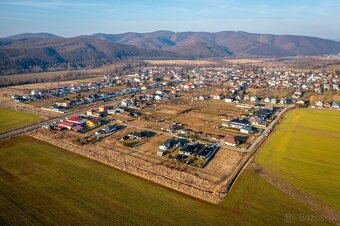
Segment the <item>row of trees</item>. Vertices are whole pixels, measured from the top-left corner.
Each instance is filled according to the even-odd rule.
[[[62,72],[59,74],[49,74],[33,75],[35,74],[29,75],[22,75],[4,76],[0,76],[0,87],[13,86],[17,85],[32,84],[36,83],[57,82],[70,80],[73,80],[84,79],[96,76],[96,73],[78,72],[74,71],[76,72]]]

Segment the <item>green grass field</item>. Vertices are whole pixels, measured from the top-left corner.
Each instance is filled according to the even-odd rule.
[[[255,161],[265,168],[269,169],[288,182],[305,191],[328,203],[340,211],[340,116],[340,112],[305,109],[297,109],[288,113],[277,129],[262,149]]]
[[[33,114],[25,112],[16,111],[12,109],[6,108],[1,108],[0,106],[0,132],[2,132],[21,127],[27,125],[31,124],[40,120],[40,116]]]
[[[19,137],[0,142],[0,225],[21,225],[25,224],[52,225],[58,224],[69,225],[87,225],[91,224],[118,225],[241,225],[286,225],[283,218],[287,213],[296,216],[300,214],[308,215],[316,215],[303,205],[275,188],[251,170],[244,171],[233,190],[221,204],[215,205],[195,199],[140,178],[128,174],[94,161],[36,140],[30,137]],[[306,222],[309,224],[326,225],[328,222]],[[294,225],[303,225],[307,223],[296,221]]]

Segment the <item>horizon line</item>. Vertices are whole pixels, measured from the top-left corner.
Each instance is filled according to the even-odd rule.
[[[266,35],[287,36],[298,36],[309,37],[325,39],[331,40],[339,42],[340,40],[340,36],[339,38],[335,37],[329,38],[331,37],[324,37],[311,35],[301,34],[297,34],[285,33],[281,34],[275,33],[271,33],[263,32],[265,33],[257,32],[251,32],[239,30],[231,30],[209,31],[201,31],[203,30],[197,31],[192,30],[184,31],[175,31],[163,29],[159,30],[147,31],[143,32],[129,31],[124,32],[112,33],[97,32],[88,34],[81,34],[73,36],[67,36],[59,35],[59,34],[46,31],[36,32],[23,32],[4,36],[0,37],[0,38],[5,39],[14,36],[26,34],[49,34],[57,36],[61,38],[73,38],[83,36],[88,36],[97,34],[112,35],[118,35],[131,33],[140,34],[147,34],[159,32],[163,32],[184,33],[210,33],[212,34],[224,32],[236,32],[252,34]]]

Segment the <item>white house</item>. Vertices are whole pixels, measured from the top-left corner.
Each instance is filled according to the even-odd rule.
[[[163,98],[159,95],[155,95],[154,99],[157,101],[161,100]]]
[[[320,100],[319,99],[316,103],[316,106],[319,107],[323,107],[323,102]]]
[[[229,96],[230,97],[226,97],[225,100],[226,103],[232,103],[233,102],[233,98]]]
[[[251,102],[257,102],[258,101],[258,97],[256,96],[251,96],[250,99]]]
[[[173,141],[173,139],[169,139],[167,140],[162,144],[159,146],[159,149],[165,151],[169,149],[169,147],[170,149]]]

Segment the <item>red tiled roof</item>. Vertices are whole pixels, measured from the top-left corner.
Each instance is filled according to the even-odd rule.
[[[66,120],[70,121],[68,122],[80,123],[83,119],[80,117],[76,115],[72,116]]]
[[[57,124],[59,125],[57,126],[62,127],[73,127],[75,123],[66,121],[64,121]]]

